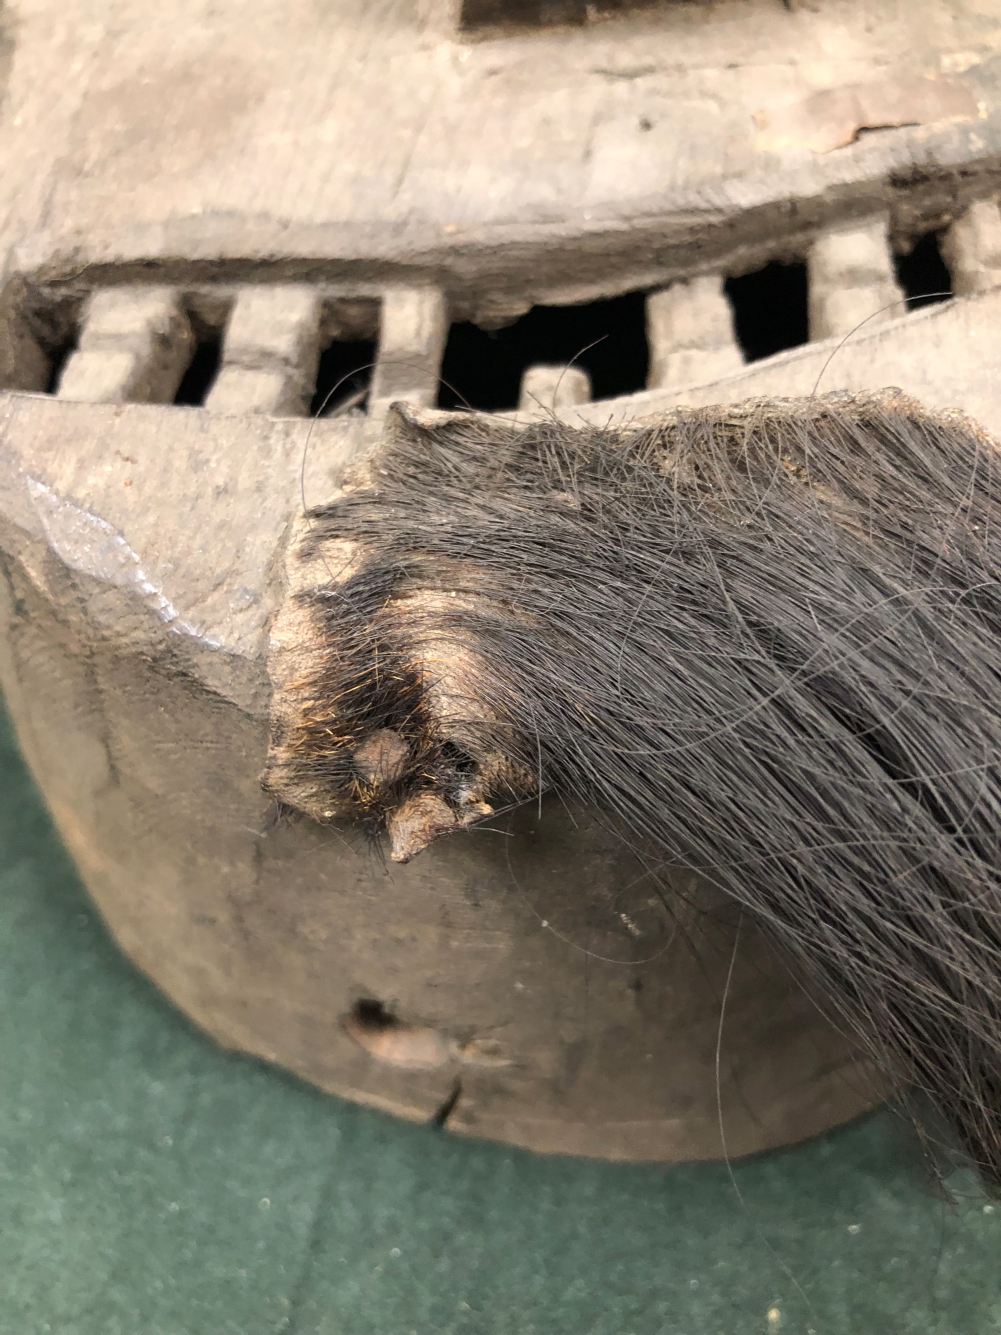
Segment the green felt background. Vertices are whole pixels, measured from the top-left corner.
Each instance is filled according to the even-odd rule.
[[[986,1207],[969,1189],[954,1208],[937,1197],[902,1126],[885,1111],[800,1148],[735,1166],[733,1181],[721,1164],[649,1168],[540,1157],[405,1124],[321,1094],[258,1062],[222,1053],[178,1015],[117,952],[92,909],[0,717],[0,922],[2,926],[2,1095],[0,1099],[0,1332],[4,1335],[261,1335],[272,1332],[368,1335],[479,1333],[494,1335],[743,1335],[816,1331],[818,1335],[982,1335],[1001,1330],[1001,1208]]]

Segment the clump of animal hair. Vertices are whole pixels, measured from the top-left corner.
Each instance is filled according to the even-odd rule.
[[[692,869],[727,893],[783,945],[816,992],[900,1090],[919,1090],[941,1114],[991,1190],[1001,1190],[1001,626],[999,457],[991,439],[961,414],[932,415],[898,391],[687,410],[627,429],[573,428],[552,419],[518,425],[473,415],[419,416],[397,406],[383,439],[339,496],[310,515],[300,558],[313,574],[289,600],[310,648],[295,674],[284,673],[266,782],[280,798],[323,820],[353,816],[388,834],[397,860],[504,805],[548,789],[592,804],[628,837],[655,842],[667,862]]]

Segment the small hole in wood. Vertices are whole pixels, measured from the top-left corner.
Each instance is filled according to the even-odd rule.
[[[49,374],[44,393],[53,395],[57,393],[63,371],[70,358],[77,349],[78,343],[79,330],[74,327],[59,344],[51,350]]]
[[[537,364],[566,364],[570,362],[588,372],[595,400],[629,394],[645,388],[648,368],[648,353],[645,324],[645,293],[636,292],[575,306],[536,306],[509,327],[487,332],[470,323],[458,323],[451,327],[443,362],[439,406],[445,408],[468,406],[486,411],[512,409],[517,407],[522,376],[527,367]]]
[[[360,1033],[378,1034],[399,1026],[400,1022],[392,1013],[386,1010],[383,1002],[374,999],[364,998],[357,1001],[351,1012],[351,1018]]]
[[[309,409],[310,416],[329,416],[355,409],[363,411],[367,405],[368,392],[372,377],[372,365],[376,356],[376,342],[372,340],[335,341],[328,345],[320,356],[314,394]]]
[[[79,292],[74,295],[56,294],[39,294],[34,304],[19,313],[23,331],[37,346],[45,358],[47,368],[43,376],[39,376],[36,367],[32,366],[25,381],[11,387],[53,395],[57,394],[65,367],[77,349],[82,325],[85,296]]]
[[[511,27],[536,28],[558,25],[580,26],[592,22],[599,22],[629,10],[654,6],[661,0],[462,0],[459,21],[461,29],[474,31],[481,28],[507,28]]]
[[[783,263],[775,261],[754,272],[726,280],[725,290],[733,311],[735,334],[747,362],[755,361],[808,342],[807,272],[805,263]]]
[[[584,24],[587,16],[584,0],[463,0],[460,23],[463,28],[474,28],[484,26],[505,26],[512,25],[534,27],[562,24]]]
[[[938,232],[928,232],[917,239],[907,253],[896,255],[894,259],[897,280],[907,299],[907,309],[912,310],[923,306],[948,300],[951,294],[951,276],[942,256]],[[903,313],[898,309],[894,314]]]
[[[213,330],[203,333],[196,344],[194,353],[174,398],[175,405],[202,406],[218,374],[221,358],[222,344],[222,332]]]

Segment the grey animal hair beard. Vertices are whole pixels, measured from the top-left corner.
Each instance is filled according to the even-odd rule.
[[[432,841],[546,790],[597,807],[625,838],[652,842],[667,864],[690,869],[737,901],[783,948],[805,983],[900,1093],[933,1107],[993,1192],[1001,1191],[1001,616],[1001,471],[995,443],[960,413],[931,414],[896,390],[688,410],[622,429],[575,428],[553,419],[519,425],[473,414],[426,418],[397,405],[382,439],[331,503],[313,510],[298,556],[310,574],[288,599],[294,668],[278,678],[266,786],[283,802],[321,821],[360,820],[404,862]]]

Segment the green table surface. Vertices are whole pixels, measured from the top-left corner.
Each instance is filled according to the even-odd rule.
[[[379,1335],[479,1332],[501,1335],[688,1335],[814,1332],[818,1335],[980,1335],[1001,1330],[1001,1208],[984,1203],[963,1171],[951,1181],[956,1201],[937,1193],[901,1120],[884,1110],[808,1144],[733,1165],[618,1165],[536,1155],[400,1122],[329,1097],[258,1061],[220,1052],[119,955],[80,884],[5,723],[0,717],[0,1027],[0,1332],[4,1335],[263,1335],[267,1332]]]

